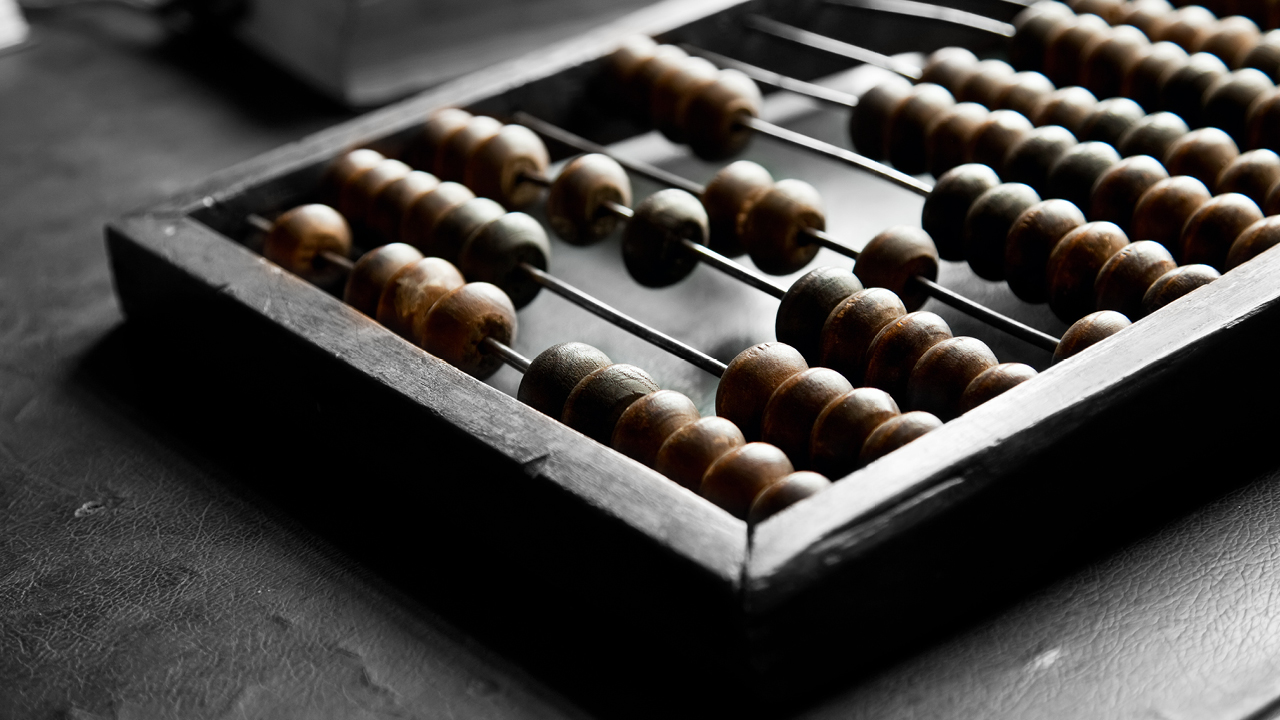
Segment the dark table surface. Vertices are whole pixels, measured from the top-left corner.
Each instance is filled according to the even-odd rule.
[[[232,46],[192,37],[171,40],[152,20],[117,8],[85,7],[36,14],[33,45],[0,57],[0,522],[0,718],[285,717],[548,717],[637,715],[652,691],[620,681],[607,692],[592,691],[535,662],[517,661],[475,627],[359,559],[358,542],[336,527],[317,528],[293,506],[263,497],[254,485],[257,444],[238,445],[225,427],[212,442],[199,422],[212,380],[196,357],[167,354],[163,334],[126,324],[113,294],[101,233],[103,223],[235,163],[351,116]],[[1208,501],[1139,524],[1127,540],[1057,575],[1060,579],[969,623],[870,676],[854,677],[825,695],[765,713],[801,717],[1006,717],[1267,718],[1280,710],[1280,492],[1272,448],[1224,448],[1222,473],[1205,479]],[[1273,408],[1262,406],[1249,422],[1272,422]],[[1230,462],[1241,450],[1264,462]],[[1229,418],[1190,418],[1189,422],[1236,422]]]

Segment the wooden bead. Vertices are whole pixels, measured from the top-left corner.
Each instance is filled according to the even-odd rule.
[[[636,400],[622,412],[612,433],[611,448],[648,466],[652,467],[656,461],[657,453],[668,438],[677,430],[700,419],[700,415],[695,405],[686,395],[670,390],[659,390]]]
[[[541,223],[524,213],[511,211],[485,224],[467,240],[459,253],[458,268],[471,280],[493,283],[507,293],[516,308],[524,307],[536,297],[541,287],[522,266],[526,264],[546,271],[551,251],[550,244]]]
[[[263,256],[288,271],[318,284],[327,285],[341,275],[336,269],[318,259],[321,253],[328,251],[345,257],[350,253],[352,241],[350,228],[342,215],[328,205],[308,204],[289,210],[276,219],[267,235],[263,249]]]
[[[400,239],[403,222],[410,208],[425,195],[433,191],[440,185],[440,181],[432,174],[414,170],[389,185],[375,197],[368,219],[369,225],[386,239],[394,241]]]
[[[906,314],[906,309],[897,295],[883,288],[869,288],[850,295],[834,308],[828,316],[821,331],[821,346],[818,364],[834,369],[854,383],[860,383],[863,377],[867,353],[873,340],[886,325]]]
[[[823,327],[833,309],[852,295],[862,290],[863,286],[857,276],[845,269],[834,267],[820,267],[806,274],[792,284],[780,302],[775,321],[775,336],[779,341],[790,345],[800,352],[810,364],[818,364],[821,351]]]
[[[821,230],[826,228],[820,193],[810,184],[794,179],[784,179],[759,194],[749,206],[741,226],[741,241],[755,264],[763,272],[776,275],[790,274],[808,265],[821,247],[802,232],[807,228]]]
[[[657,453],[654,466],[657,471],[681,485],[695,492],[700,490],[703,477],[714,462],[734,450],[746,444],[743,434],[735,424],[725,418],[713,416],[703,418],[680,428],[669,436]]]
[[[613,232],[619,221],[619,217],[604,207],[608,201],[629,207],[632,199],[631,183],[627,173],[616,161],[602,154],[590,153],[578,157],[567,164],[553,182],[546,203],[548,222],[559,237],[573,245],[588,245],[603,239]]]
[[[961,411],[960,400],[969,384],[981,373],[997,365],[999,361],[987,345],[981,341],[970,337],[955,337],[941,341],[926,351],[916,363],[909,376],[907,387],[908,404],[912,409],[930,412],[944,421],[958,416]]]
[[[587,375],[573,389],[566,400],[561,420],[568,426],[604,444],[609,443],[621,416],[633,403],[650,394],[659,390],[658,385],[643,369],[627,364],[614,364],[599,369]]]
[[[569,342],[552,346],[535,357],[524,374],[517,393],[517,399],[538,411],[558,420],[563,416],[565,403],[573,389],[587,376],[600,369],[613,364],[609,357],[595,347],[579,342]]]
[[[631,108],[643,118],[648,120],[651,92],[659,76],[679,67],[682,62],[688,59],[688,53],[675,45],[663,44],[654,48],[652,52],[637,65],[628,80],[624,92]]]
[[[1014,68],[1004,61],[992,59],[979,61],[971,71],[953,91],[957,102],[967,102],[974,103],[987,107],[994,107],[998,99],[1015,73]]]
[[[898,76],[892,76],[882,80],[861,96],[851,115],[850,124],[850,135],[854,148],[861,154],[874,160],[882,161],[888,158],[887,138],[890,116],[894,109],[908,98],[913,86],[909,81]]]
[[[912,411],[891,418],[878,427],[864,443],[858,461],[864,465],[879,459],[942,426],[942,421],[928,412],[920,411]]]
[[[406,214],[401,226],[401,236],[402,240],[429,255],[434,253],[435,238],[436,230],[442,218],[463,203],[475,198],[474,194],[463,185],[453,182],[442,182],[436,189],[420,197],[410,208]]]
[[[942,341],[952,337],[950,328],[942,318],[930,312],[918,311],[903,316],[885,326],[873,340],[867,352],[866,368],[863,378],[864,385],[881,389],[898,399],[904,398],[910,372],[922,355],[930,348]]]
[[[654,55],[659,45],[648,36],[633,36],[624,40],[616,50],[606,57],[605,61],[609,75],[615,83],[621,86],[628,86],[634,74],[642,64]]]
[[[1173,12],[1173,6],[1166,0],[1133,0],[1135,1],[1123,4],[1117,16],[1117,24],[1126,24],[1136,27],[1149,37],[1151,37],[1153,28],[1157,27],[1158,21]]]
[[[1280,181],[1269,190],[1262,206],[1265,215],[1269,216],[1274,215],[1280,215]]]
[[[321,182],[319,196],[324,203],[335,207],[339,205],[342,188],[346,187],[360,175],[370,170],[386,158],[380,153],[371,149],[358,149],[343,154],[333,161],[326,170]]]
[[[1280,88],[1262,94],[1251,106],[1246,115],[1247,147],[1269,149],[1280,152]]]
[[[384,159],[366,171],[358,174],[340,189],[338,211],[351,222],[368,222],[376,197],[389,186],[409,174],[413,169],[399,160]]]
[[[421,346],[427,315],[437,300],[465,284],[464,278],[455,266],[439,258],[432,257],[419,259],[401,268],[388,279],[379,297],[374,315],[377,321],[395,333]]]
[[[1085,217],[1075,204],[1061,199],[1052,199],[1033,204],[1019,215],[1008,232],[1004,249],[1004,273],[1010,289],[1018,298],[1031,303],[1047,302],[1048,294],[1045,272],[1051,252],[1058,242],[1070,232],[1085,224]]]
[[[1123,247],[1110,258],[1099,271],[1094,282],[1095,308],[1099,310],[1113,310],[1133,319],[1140,319],[1142,299],[1146,291],[1156,279],[1177,266],[1170,252],[1161,244],[1148,240],[1140,240]]]
[[[473,198],[459,204],[442,216],[436,226],[429,245],[422,250],[426,255],[440,257],[453,263],[458,263],[461,251],[468,241],[486,225],[506,214],[504,208],[496,202],[487,198]]]
[[[1053,92],[1056,88],[1052,82],[1040,72],[1032,71],[1020,71],[1010,78],[997,98],[994,106],[987,106],[993,109],[1005,109],[1017,112],[1025,116],[1030,114],[1042,98]]]
[[[746,519],[750,508],[756,497],[765,489],[782,478],[794,472],[794,468],[783,451],[766,443],[752,442],[732,450],[715,461],[708,469],[703,477],[699,492],[706,498],[736,517]]]
[[[1127,71],[1142,58],[1144,52],[1151,43],[1143,32],[1132,26],[1120,25],[1096,36],[1094,42],[1085,48],[1080,59],[1079,83],[1100,98],[1113,98],[1119,95],[1122,82]]]
[[[1207,265],[1198,264],[1182,265],[1167,273],[1156,280],[1148,290],[1143,299],[1143,316],[1149,315],[1172,302],[1217,279],[1220,275],[1217,270]]]
[[[702,203],[708,215],[710,238],[710,247],[723,255],[734,257],[746,253],[740,238],[740,226],[745,218],[749,200],[758,197],[775,183],[771,175],[764,167],[752,161],[742,160],[729,164],[720,170],[705,187],[702,198]]]
[[[697,260],[682,244],[683,239],[705,245],[708,234],[708,219],[705,211],[696,197],[678,189],[659,190],[635,207],[634,216],[625,226],[623,237],[623,258],[628,271],[637,282],[648,287],[665,287],[680,281],[696,268]]]
[[[1059,158],[1051,168],[1046,182],[1046,195],[1067,200],[1082,208],[1089,207],[1093,187],[1099,178],[1107,171],[1120,162],[1120,155],[1111,145],[1101,142],[1083,142],[1071,148]]]
[[[1241,61],[1240,66],[1256,68],[1262,71],[1274,80],[1280,77],[1280,31],[1272,30],[1260,36],[1257,43],[1247,50]]]
[[[1275,85],[1263,72],[1250,68],[1244,68],[1232,72],[1219,78],[1205,90],[1202,100],[1202,120],[1205,124],[1219,128],[1241,144],[1248,140],[1247,115],[1252,104],[1263,95],[1275,89]]]
[[[1035,369],[1022,363],[1000,363],[984,371],[975,377],[964,390],[959,402],[959,413],[963,414],[1010,390],[1020,384],[1034,377],[1037,373]]]
[[[485,350],[481,344],[488,337],[509,346],[514,341],[516,330],[515,309],[505,294],[495,286],[483,282],[466,284],[445,294],[431,306],[418,339],[426,351],[470,375],[479,379],[487,378],[501,367],[502,361],[498,356]]]
[[[1219,57],[1231,68],[1243,68],[1245,59],[1251,49],[1258,45],[1261,39],[1261,33],[1256,23],[1248,18],[1236,15],[1222,18],[1197,36],[1193,50],[1197,52],[1205,52]]]
[[[967,150],[977,130],[991,113],[984,106],[970,102],[963,102],[955,105],[938,116],[926,131],[925,144],[927,170],[936,177],[968,161]]]
[[[1264,217],[1258,205],[1245,196],[1237,193],[1229,193],[1212,198],[1193,213],[1182,230],[1179,259],[1185,264],[1206,264],[1218,269],[1225,268],[1226,255],[1232,244],[1245,229]]]
[[[1114,25],[1128,3],[1126,0],[1074,0],[1068,3],[1072,10],[1078,14],[1094,14],[1104,19],[1109,24]]]
[[[1217,80],[1229,72],[1225,64],[1215,56],[1204,53],[1195,53],[1183,64],[1161,79],[1159,91],[1159,108],[1175,113],[1193,127],[1202,126],[1202,100],[1207,89]]]
[[[926,171],[925,143],[926,131],[932,120],[955,104],[955,100],[950,91],[939,85],[925,83],[915,85],[906,99],[895,108],[889,117],[887,146],[890,160],[897,169],[907,174],[917,174]]]
[[[716,395],[716,413],[734,423],[746,438],[753,440],[760,438],[760,425],[765,407],[772,394],[783,381],[809,367],[801,354],[791,346],[777,342],[757,344],[741,352],[730,362],[721,378]]]
[[[813,425],[810,441],[811,464],[816,470],[832,477],[843,477],[857,468],[861,449],[866,440],[879,425],[900,413],[899,407],[890,395],[879,389],[863,387],[855,389],[832,400],[822,411]]]
[[[1130,227],[1132,237],[1152,240],[1164,245],[1176,258],[1183,226],[1195,211],[1213,197],[1203,183],[1189,176],[1175,176],[1158,182],[1140,197],[1134,211]]]
[[[649,102],[649,113],[653,125],[673,142],[680,143],[684,141],[684,114],[694,94],[717,78],[718,69],[707,60],[697,57],[688,57],[682,59],[655,79],[650,91]]]
[[[1076,14],[1066,4],[1055,2],[1037,2],[1016,15],[1013,21],[1015,33],[1009,44],[1009,59],[1014,66],[1036,71],[1043,69],[1045,53],[1050,37],[1069,24]]]
[[[1120,313],[1110,310],[1103,310],[1089,314],[1072,324],[1063,335],[1054,351],[1053,362],[1055,364],[1074,356],[1089,347],[1117,333],[1131,325],[1129,318]]]
[[[1187,175],[1197,178],[1207,186],[1212,187],[1221,173],[1239,154],[1236,144],[1226,133],[1217,128],[1202,128],[1188,133],[1171,144],[1164,158],[1165,167],[1171,175]]]
[[[750,524],[755,525],[774,515],[799,501],[817,494],[830,487],[832,482],[821,474],[808,471],[797,471],[785,476],[767,487],[757,495],[749,510],[747,518]]]
[[[1258,149],[1241,154],[1227,166],[1217,178],[1215,192],[1219,194],[1228,193],[1239,193],[1248,197],[1260,206],[1264,204],[1268,190],[1280,180],[1280,155],[1269,149]]]
[[[742,123],[742,119],[758,116],[762,100],[759,89],[752,80],[737,70],[720,70],[716,80],[698,89],[690,98],[685,113],[685,132],[690,149],[703,160],[719,160],[738,153],[746,146],[753,132]]]
[[[1199,6],[1186,6],[1180,8],[1169,15],[1165,21],[1157,26],[1154,31],[1156,35],[1152,39],[1160,41],[1171,41],[1192,53],[1196,39],[1204,32],[1213,28],[1217,23],[1217,18],[1208,10]]]
[[[440,179],[465,183],[467,169],[471,162],[471,158],[483,144],[499,134],[503,127],[501,122],[493,118],[485,116],[475,116],[468,121],[466,126],[449,136],[438,148],[432,170]]]
[[[924,202],[921,225],[934,241],[941,258],[949,260],[959,260],[964,258],[964,220],[974,201],[985,192],[1000,184],[1000,178],[991,167],[981,164],[967,164],[956,167],[940,176]]]
[[[1010,149],[1004,160],[1002,175],[1008,182],[1022,183],[1035,188],[1044,188],[1051,168],[1069,150],[1077,145],[1076,139],[1070,131],[1058,125],[1049,125],[1036,128]]]
[[[1160,109],[1160,81],[1188,62],[1189,54],[1179,46],[1170,42],[1156,42],[1143,51],[1140,57],[1121,79],[1120,95],[1133,99],[1150,113]]]
[[[1272,216],[1255,222],[1239,234],[1229,249],[1224,266],[1224,271],[1228,271],[1233,269],[1280,243],[1280,217]]]
[[[1006,240],[1010,229],[1021,214],[1042,199],[1030,186],[1019,183],[1004,183],[983,193],[973,204],[966,217],[964,238],[965,256],[972,270],[980,277],[990,280],[1002,280],[1004,273],[1004,255]]]
[[[883,231],[871,239],[859,254],[854,270],[864,286],[886,288],[900,297],[908,310],[918,309],[929,297],[927,290],[913,279],[919,275],[933,281],[937,278],[939,259],[938,251],[932,240],[924,230],[907,226],[896,226]]]
[[[1104,222],[1086,223],[1064,236],[1050,253],[1046,274],[1050,307],[1056,316],[1066,322],[1073,322],[1095,310],[1095,280],[1102,266],[1117,252],[1130,242],[1127,237],[1115,224]]]
[[[920,81],[939,85],[954,92],[958,91],[964,81],[972,75],[979,62],[977,56],[967,49],[955,46],[948,46],[935,51],[928,56],[922,70]]]
[[[529,176],[545,177],[550,160],[546,146],[537,134],[522,125],[504,125],[496,134],[480,144],[470,156],[465,167],[464,182],[478,195],[496,200],[509,209],[523,208],[542,196],[542,185],[528,179]]]
[[[988,117],[976,130],[965,153],[971,162],[988,166],[995,170],[1003,172],[1005,158],[1009,152],[1013,148],[1035,129],[1031,121],[1021,114],[1010,110],[997,110],[990,113]]]
[[[1060,125],[1075,134],[1079,133],[1083,124],[1097,104],[1097,100],[1091,92],[1081,87],[1064,87],[1044,97],[1032,111],[1031,119],[1036,126]]]
[[[357,260],[348,278],[344,291],[344,301],[357,310],[371,317],[376,317],[379,301],[385,287],[391,278],[401,269],[422,259],[423,254],[413,247],[403,243],[391,243],[368,251]]]
[[[1111,31],[1111,26],[1099,16],[1090,13],[1078,16],[1049,37],[1045,53],[1044,74],[1060,87],[1078,84],[1082,58],[1086,48]]]
[[[1088,207],[1088,216],[1091,220],[1112,222],[1128,232],[1137,202],[1144,193],[1158,182],[1169,177],[1163,165],[1153,157],[1145,155],[1136,155],[1122,160],[1111,167],[1098,178],[1092,189],[1089,203],[1083,207]]]
[[[417,140],[413,157],[415,167],[430,170],[435,169],[440,150],[452,136],[467,126],[474,116],[467,111],[457,108],[443,108],[433,112],[423,125]]]
[[[809,468],[809,454],[810,438],[815,421],[829,403],[854,389],[842,374],[827,368],[810,368],[784,380],[770,397],[763,414],[761,424],[763,441],[775,445],[784,451],[795,466],[804,469]]]
[[[1116,147],[1126,131],[1145,116],[1145,112],[1140,105],[1131,99],[1122,97],[1112,97],[1097,103],[1081,125],[1080,141],[1095,141],[1108,143]]]

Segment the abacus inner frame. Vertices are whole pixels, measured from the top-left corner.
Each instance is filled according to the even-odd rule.
[[[1154,496],[1188,491],[1201,469],[1246,445],[1252,431],[1224,420],[1232,413],[1254,411],[1261,400],[1280,396],[1257,351],[1280,317],[1280,253],[1268,252],[1153,316],[835,484],[833,488],[752,528],[646,468],[430,357],[322,291],[284,272],[229,238],[244,235],[244,217],[287,207],[316,185],[326,163],[348,148],[367,146],[395,152],[432,109],[456,105],[500,117],[524,110],[605,143],[644,131],[593,100],[590,89],[602,58],[629,34],[646,33],[669,42],[686,42],[810,79],[842,67],[831,57],[780,62],[730,28],[748,11],[803,25],[820,2],[669,1],[567,44],[471,76],[239,165],[208,180],[200,187],[108,226],[108,244],[119,295],[131,318],[164,318],[180,307],[265,321],[277,333],[309,348],[317,366],[344,367],[397,404],[427,432],[473,439],[467,451],[485,454],[492,474],[452,499],[467,513],[483,512],[487,494],[522,483],[520,492],[540,492],[555,520],[590,534],[583,541],[615,552],[634,566],[634,577],[600,581],[599,593],[619,596],[649,582],[698,607],[696,622],[666,609],[626,621],[643,626],[679,627],[683,643],[698,635],[711,653],[781,680],[773,691],[832,674],[831,658],[842,657],[842,668],[876,663],[875,658],[977,606],[1012,578],[1036,576],[1036,565],[1070,554],[1081,538],[1142,510]],[[532,523],[505,528],[512,542],[537,529]]]

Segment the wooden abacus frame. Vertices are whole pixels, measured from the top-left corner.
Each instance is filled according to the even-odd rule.
[[[769,676],[769,692],[785,693],[857,667],[868,667],[1000,596],[1000,587],[1026,588],[1053,559],[1076,557],[1098,528],[1113,528],[1163,495],[1190,493],[1226,441],[1246,444],[1262,430],[1211,421],[1280,395],[1257,349],[1280,319],[1280,253],[1270,251],[1145,320],[841,481],[829,490],[752,528],[657,474],[422,352],[312,285],[292,276],[229,238],[246,235],[245,216],[288,208],[316,186],[327,162],[351,147],[366,146],[395,153],[432,109],[454,105],[502,117],[520,108],[602,142],[621,139],[645,130],[611,113],[594,86],[601,59],[629,34],[646,33],[670,42],[685,41],[761,65],[761,46],[725,29],[749,11],[800,24],[819,2],[668,1],[589,35],[452,83],[239,165],[162,204],[108,225],[107,241],[119,296],[130,318],[166,318],[176,311],[253,316],[304,347],[318,368],[346,368],[430,433],[468,439],[485,456],[487,473],[450,500],[482,512],[491,492],[539,493],[542,510],[594,547],[634,566],[631,577],[610,575],[589,589],[602,599],[626,597],[641,585],[658,586],[696,613],[654,607],[627,620],[638,628],[655,629],[654,644],[680,637],[691,665],[726,658],[733,677]],[[784,69],[799,77],[816,77],[841,68],[834,58],[809,58]],[[537,536],[538,519],[507,518],[500,534],[513,543]],[[1089,457],[1089,451],[1110,452],[1119,445],[1123,459]]]

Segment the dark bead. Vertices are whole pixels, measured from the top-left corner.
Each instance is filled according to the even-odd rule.
[[[552,346],[535,357],[524,374],[517,393],[517,399],[542,413],[558,420],[562,417],[566,400],[576,385],[589,374],[612,364],[608,356],[592,346],[578,342],[569,342]]]
[[[1023,183],[1034,188],[1044,188],[1051,168],[1069,150],[1077,145],[1076,139],[1070,131],[1058,125],[1050,125],[1037,128],[1012,147],[1004,160],[1002,176],[1007,182]]]
[[[980,277],[991,280],[1003,280],[1005,243],[1010,229],[1021,214],[1030,207],[1040,201],[1039,195],[1028,185],[1017,183],[1005,183],[985,192],[975,201],[965,219],[965,256],[974,272]]]
[[[644,200],[635,208],[634,217],[627,222],[623,237],[623,258],[628,271],[636,281],[647,287],[665,287],[678,282],[691,273],[698,263],[697,258],[683,244],[683,239],[706,245],[708,237],[708,218],[702,205],[695,196],[678,189],[665,189],[655,193]]]
[[[923,228],[933,240],[941,257],[948,260],[961,260],[964,256],[964,220],[974,201],[985,192],[1000,184],[1000,177],[987,165],[967,164],[956,167],[939,177],[933,189],[924,201],[921,223]]]
[[[1111,145],[1101,142],[1083,142],[1069,149],[1051,168],[1046,183],[1046,196],[1068,200],[1081,208],[1089,208],[1092,190],[1098,179],[1108,170],[1120,162],[1120,156]]]
[[[1031,303],[1042,303],[1047,301],[1046,271],[1050,254],[1059,241],[1070,232],[1086,223],[1085,217],[1076,205],[1062,199],[1052,199],[1032,205],[1019,215],[1008,232],[1004,252],[1004,271],[1010,289],[1018,298]]]
[[[790,345],[800,352],[811,365],[818,364],[821,348],[823,327],[831,311],[863,287],[857,276],[845,269],[836,267],[820,267],[808,273],[793,283],[782,299],[777,312],[775,324],[775,335],[779,341]]]

